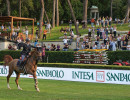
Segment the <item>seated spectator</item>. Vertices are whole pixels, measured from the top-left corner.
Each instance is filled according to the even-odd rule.
[[[127,50],[130,50],[130,42],[127,46]]]
[[[67,34],[66,30],[64,33],[64,36],[68,35]]]
[[[68,40],[66,35],[64,39],[63,38],[64,45],[67,44]]]
[[[64,29],[62,28],[61,27],[60,32],[64,32]]]
[[[85,49],[85,43],[82,43],[81,45],[81,49]]]
[[[44,43],[42,47],[45,48],[46,51],[46,45]]]
[[[63,46],[63,51],[68,51],[69,47],[68,44],[65,44],[64,48]]]
[[[60,51],[60,46],[61,45],[57,44],[57,48],[56,51]]]
[[[12,48],[11,43],[10,45],[9,43],[8,50],[12,50]]]
[[[97,49],[97,47],[96,43],[95,43],[92,48],[93,49]]]
[[[18,36],[17,41],[19,43],[23,42],[22,41]]]
[[[103,43],[101,43],[101,49],[105,49],[105,44]]]
[[[49,43],[46,49],[46,51],[50,51],[51,47]]]
[[[17,46],[14,44],[13,43],[12,50],[17,50]]]
[[[34,47],[36,47],[38,42],[37,38],[34,43]]]
[[[124,43],[122,46],[122,50],[127,50],[127,44],[125,40]]]
[[[89,45],[86,41],[85,48],[85,49],[89,49]]]

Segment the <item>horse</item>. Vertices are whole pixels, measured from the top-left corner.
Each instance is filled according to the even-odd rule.
[[[15,81],[18,89],[21,90],[23,89],[21,88],[20,87],[18,83],[18,79],[20,78],[20,73],[24,73],[26,70],[26,74],[30,74],[34,76],[33,77],[35,82],[35,88],[39,93],[40,91],[38,87],[38,83],[36,75],[37,65],[38,60],[41,56],[42,55],[41,52],[40,52],[36,49],[30,52],[30,56],[28,57],[25,66],[24,64],[24,69],[19,69],[19,66],[18,68],[17,63],[19,59],[14,59],[9,55],[5,55],[4,58],[4,66],[6,67],[7,64],[9,67],[9,73],[7,77],[7,85],[8,89],[11,89],[9,85],[9,79],[13,72],[14,70],[16,74],[16,78]]]

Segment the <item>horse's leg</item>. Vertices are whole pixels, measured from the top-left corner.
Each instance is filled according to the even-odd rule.
[[[18,83],[18,80],[20,76],[20,73],[16,72],[17,77],[16,77],[15,81],[17,86],[19,90],[22,90],[22,87],[21,89]]]
[[[36,75],[36,71],[31,71],[31,70],[27,72],[32,75],[33,75],[33,76],[35,83],[35,88],[39,93],[40,91],[38,87],[38,83]]]
[[[9,66],[9,73],[7,77],[7,85],[8,89],[11,89],[9,85],[9,79],[13,72],[13,68],[12,70]]]
[[[40,91],[38,87],[38,83],[36,74],[36,70],[33,75],[33,76],[35,83],[35,88],[39,93]]]

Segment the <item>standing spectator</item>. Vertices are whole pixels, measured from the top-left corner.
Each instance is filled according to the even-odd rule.
[[[126,44],[128,45],[129,38],[128,33],[125,37]]]
[[[37,29],[39,26],[39,22],[37,20]]]
[[[46,39],[47,30],[45,28],[43,35],[43,41],[45,37],[45,41]]]
[[[69,24],[69,30],[71,30],[72,26],[72,21],[70,19]]]
[[[113,38],[111,42],[110,41],[110,45],[112,46],[112,51],[116,51],[116,45],[115,38]]]
[[[101,26],[101,16],[99,19],[99,26]]]
[[[98,26],[97,31],[97,36],[99,36],[100,32],[100,28]]]
[[[116,29],[117,29],[115,25],[113,29],[114,34],[114,38],[116,38]]]
[[[106,16],[105,21],[105,28],[108,24],[108,20]]]
[[[51,25],[50,23],[47,23],[47,27],[48,33],[50,33]]]
[[[95,22],[94,18],[92,18],[91,21],[91,27],[93,27]]]
[[[2,23],[1,30],[4,30],[4,27]]]
[[[118,49],[121,49],[121,38],[120,34],[118,34],[117,41],[117,45]]]
[[[112,18],[110,16],[109,21],[109,26],[111,26],[112,22]]]
[[[95,32],[95,28],[93,26],[92,31],[92,37],[94,40]]]
[[[127,44],[125,40],[124,43],[122,46],[122,50],[127,50]]]
[[[36,29],[36,39],[40,38],[39,37],[38,33],[38,29]]]
[[[102,37],[103,29],[101,26],[100,31],[100,39],[104,38]]]
[[[106,45],[105,49],[109,50],[109,46],[110,47],[108,40],[106,43]]]
[[[107,39],[108,37],[108,25],[105,29],[106,37]]]
[[[89,26],[88,33],[88,37],[91,37],[91,30],[92,30]]]
[[[113,34],[113,27],[111,25],[110,30],[110,34]]]
[[[79,21],[77,19],[76,23],[79,29]]]
[[[104,40],[105,38],[105,28],[106,27],[102,28],[102,36]]]
[[[27,40],[28,38],[28,33],[29,33],[27,28],[27,26],[25,30],[26,38]]]
[[[80,45],[79,47],[80,41],[80,37],[81,36],[77,35],[76,42],[76,49],[79,49]]]

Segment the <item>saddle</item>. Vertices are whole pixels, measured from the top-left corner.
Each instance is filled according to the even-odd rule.
[[[24,66],[26,65],[27,61],[28,60],[22,61],[19,59],[17,63],[17,66],[19,70],[24,70],[24,74],[28,74],[26,72],[26,70]]]

